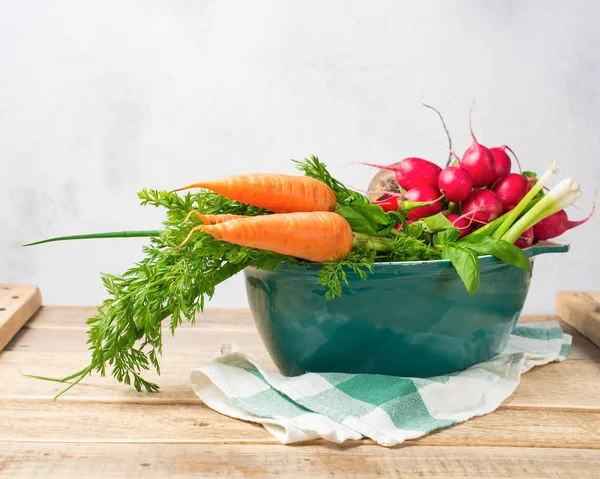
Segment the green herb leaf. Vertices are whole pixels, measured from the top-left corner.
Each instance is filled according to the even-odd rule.
[[[412,224],[418,223],[421,224],[425,232],[431,233],[435,233],[439,231],[445,230],[454,227],[448,218],[441,213],[437,214],[429,217],[423,218]]]
[[[357,204],[349,206],[342,206],[335,211],[346,219],[354,232],[361,233],[373,236],[383,236],[389,234],[390,232],[398,222],[398,213],[393,212],[389,214],[384,211],[381,206],[372,204]]]
[[[328,185],[335,193],[338,205],[371,204],[370,200],[364,195],[358,192],[349,189],[333,177],[328,171],[325,164],[320,161],[317,156],[311,155],[310,159],[305,159],[301,161],[293,160],[299,170],[303,171],[306,176],[319,180]]]
[[[463,282],[469,294],[473,296],[478,289],[480,282],[479,261],[476,253],[468,248],[460,246],[459,244],[448,244],[442,249],[441,258],[450,260],[455,268],[459,276]]]
[[[325,264],[320,269],[318,273],[318,279],[319,283],[327,288],[326,299],[331,300],[341,295],[343,286],[349,286],[346,270],[349,269],[358,275],[363,280],[367,280],[368,272],[372,272],[376,254],[374,250],[361,246],[356,246],[350,253],[345,260]]]
[[[460,236],[460,230],[455,227],[451,227],[445,230],[437,232],[434,236],[434,245],[444,245],[456,242]]]
[[[532,272],[532,266],[530,261],[524,251],[513,244],[503,240],[494,238],[490,236],[474,236],[468,235],[458,242],[459,245],[466,247],[474,251],[479,255],[491,255],[495,257],[505,264],[510,264],[518,267],[531,274]]]
[[[400,234],[394,237],[391,248],[386,259],[393,262],[400,261],[417,261],[436,260],[440,258],[440,253],[424,241],[407,234]]]

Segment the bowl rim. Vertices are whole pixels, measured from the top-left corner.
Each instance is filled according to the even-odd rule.
[[[447,259],[442,259],[438,260],[424,260],[410,261],[388,262],[379,262],[373,263],[373,269],[382,269],[404,267],[402,268],[420,267],[420,268],[428,266],[435,268],[440,268],[449,267],[452,263]],[[570,251],[570,242],[541,241],[523,250],[532,262],[534,257],[542,254],[555,253],[562,253]],[[320,269],[325,263],[309,263],[297,265],[293,265],[282,262],[279,265],[278,270],[285,269],[291,271],[311,271]],[[478,257],[480,264],[493,266],[492,265],[504,264],[495,257],[491,255],[482,255]],[[253,266],[250,266],[244,269],[260,269]]]

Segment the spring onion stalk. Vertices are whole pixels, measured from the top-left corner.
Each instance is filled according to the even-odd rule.
[[[541,191],[545,184],[552,176],[558,172],[558,168],[555,162],[551,166],[534,185],[530,191],[525,196],[509,214],[503,223],[495,231],[492,236],[497,239],[502,238],[525,209],[532,199]]]
[[[549,216],[573,204],[581,196],[580,185],[570,178],[563,180],[558,184],[536,205],[518,220],[501,239],[513,243],[529,228]]]
[[[389,238],[370,236],[363,233],[353,232],[353,244],[355,247],[358,246],[367,247],[375,250],[381,252],[386,252],[391,250],[393,241]]]
[[[469,236],[479,235],[483,235],[488,236],[492,235],[507,218],[510,212],[508,212],[469,234]],[[536,205],[542,198],[536,198],[528,203],[525,207],[523,211],[524,213],[528,211]]]
[[[70,240],[91,239],[114,238],[148,237],[157,236],[161,234],[161,230],[144,230],[140,231],[122,231],[102,233],[95,233],[56,237],[21,245],[24,246],[32,246],[52,242]]]

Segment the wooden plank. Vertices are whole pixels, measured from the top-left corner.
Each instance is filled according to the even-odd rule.
[[[91,306],[43,306],[25,326],[29,328],[53,329],[55,328],[76,329],[80,328],[87,329],[86,320],[95,314],[96,308]],[[254,322],[250,309],[236,308],[209,308],[196,316],[196,324],[193,326],[187,322],[182,324],[181,328],[189,327],[194,328],[221,329],[246,328],[254,328]],[[525,315],[518,319],[520,323],[527,323],[541,321],[558,321],[558,315]]]
[[[202,404],[151,404],[87,403],[20,400],[3,399],[0,411],[0,441],[39,442],[177,443],[276,443],[276,441],[262,426],[230,418],[219,414]],[[600,413],[577,411],[528,410],[499,409],[493,413],[454,426],[409,443],[423,445],[538,447],[600,449]]]
[[[111,402],[150,403],[156,402],[201,403],[190,387],[190,374],[192,368],[213,361],[219,354],[201,352],[197,354],[173,354],[163,357],[161,364],[163,374],[159,376],[155,373],[149,372],[143,376],[158,383],[161,389],[158,393],[150,394],[142,392],[138,393],[133,387],[118,383],[113,377],[102,377],[96,373],[88,377],[64,396],[60,400]],[[19,372],[52,377],[65,377],[82,368],[89,362],[89,354],[85,352],[56,354],[55,352],[6,351],[0,355],[0,398],[8,398],[51,399],[63,389],[67,384],[39,380],[26,377]],[[252,355],[269,369],[276,369],[266,350]]]
[[[97,308],[88,306],[43,306],[24,327],[32,329],[89,329],[86,320],[95,314]],[[211,308],[196,316],[196,325],[185,322],[178,328],[213,329],[226,330],[255,329],[254,321],[248,309]],[[163,323],[168,326],[167,322]]]
[[[239,330],[230,330],[190,328],[183,331],[177,330],[174,337],[167,331],[163,332],[164,344],[164,354],[168,355],[172,351],[177,351],[177,354],[198,354],[204,352],[218,355],[227,351],[242,351],[251,355],[255,353],[264,351],[264,346],[255,328]],[[23,351],[54,352],[64,353],[68,352],[87,351],[87,339],[86,332],[82,329],[22,329],[6,347],[5,351]],[[571,331],[573,335],[573,345],[568,356],[569,360],[600,359],[600,349],[575,331]]]
[[[251,353],[265,349],[256,329],[242,330],[238,331],[230,330],[208,330],[191,328],[184,331],[177,330],[174,337],[167,331],[163,332],[163,349],[165,354],[173,351],[179,354],[195,354],[199,352],[210,352],[217,356],[223,352],[232,351],[243,351]],[[87,338],[86,331],[82,329],[22,329],[6,347],[6,351],[26,350],[31,351],[59,352],[61,353],[82,351],[87,350]]]
[[[599,347],[600,345],[600,293],[572,292],[558,292],[556,298],[556,304],[557,312],[563,321],[575,328],[579,333],[588,338]]]
[[[36,286],[28,285],[18,285],[0,284],[0,290],[3,294],[0,298],[0,351],[2,351],[20,329],[40,307],[42,300],[40,291]]]
[[[535,368],[522,376],[521,383],[513,395],[506,400],[501,407],[522,408],[549,408],[553,409],[600,411],[600,390],[597,386],[597,379],[600,375],[600,362],[593,360],[572,361],[568,360]],[[216,356],[212,353],[184,354],[171,352],[161,360],[163,374],[159,376],[149,373],[147,378],[158,383],[162,389],[156,394],[139,393],[131,387],[119,383],[111,377],[102,377],[97,374],[90,376],[60,399],[66,401],[124,402],[131,403],[171,403],[192,404],[200,402],[190,387],[189,375],[192,368],[212,361]],[[87,351],[60,354],[43,352],[19,351],[5,351],[0,357],[0,398],[25,399],[51,399],[64,388],[63,384],[32,379],[22,376],[19,371],[45,376],[64,377],[85,366],[90,357]],[[252,353],[252,357],[271,370],[276,369],[266,351]]]
[[[502,403],[501,407],[573,410],[579,409],[600,412],[600,388],[597,383],[600,373],[600,362],[595,359],[575,361],[568,359],[559,363],[554,363],[534,368],[521,376],[521,381],[515,392]]]
[[[280,445],[258,446],[184,444],[180,445],[128,444],[123,445],[50,443],[46,444],[0,443],[0,470],[3,477],[47,477],[51,478],[80,477],[92,478],[123,477],[165,478],[200,477],[320,478],[329,477],[354,478],[397,477],[410,478],[449,477],[469,477],[485,479],[504,478],[555,478],[559,477],[596,478],[600,476],[600,451],[588,450],[490,447],[424,447],[376,448],[365,445],[341,445],[288,447]]]

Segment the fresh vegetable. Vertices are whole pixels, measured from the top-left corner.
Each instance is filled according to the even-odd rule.
[[[511,160],[506,152],[507,150],[511,152],[515,158],[520,170],[520,164],[518,159],[515,153],[507,145],[503,145],[499,147],[493,147],[489,149],[494,159],[495,171],[494,182],[504,177],[510,173],[511,169]]]
[[[531,189],[519,203],[506,216],[506,217],[493,233],[493,238],[500,238],[510,229],[513,224],[525,210],[530,203],[542,189],[545,184],[553,175],[557,173],[558,169],[555,163],[553,163],[552,167],[548,169],[536,183],[534,183]],[[523,228],[523,231],[534,224],[532,223]],[[514,239],[518,238],[522,232],[520,232]],[[538,202],[535,206],[536,208],[539,204]],[[526,213],[529,214],[531,210]]]
[[[472,177],[474,186],[478,187],[482,187],[490,185],[496,177],[496,171],[494,157],[488,148],[478,143],[473,131],[472,124],[472,107],[469,116],[469,127],[472,140],[471,146],[464,152],[459,164],[463,168],[469,171]]]
[[[366,280],[373,263],[380,261],[425,261],[449,258],[471,295],[476,293],[479,281],[478,254],[493,254],[501,260],[529,271],[529,263],[519,249],[504,241],[486,237],[470,243],[463,243],[470,235],[458,241],[461,233],[442,213],[420,219],[409,226],[406,218],[397,211],[385,212],[380,206],[371,204],[366,196],[349,189],[330,175],[325,166],[315,157],[296,163],[306,176],[321,182],[333,191],[337,205],[336,212],[273,213],[206,190],[180,197],[172,193],[143,189],[139,195],[142,203],[165,208],[167,213],[163,231],[147,230],[150,243],[144,250],[145,257],[122,275],[103,275],[102,279],[109,295],[89,322],[88,341],[92,354],[90,364],[74,374],[58,380],[71,383],[61,395],[94,371],[104,375],[109,371],[120,382],[131,384],[138,390],[156,391],[159,387],[142,376],[152,366],[160,372],[158,359],[162,351],[162,321],[169,318],[171,333],[185,320],[193,323],[196,314],[213,294],[217,285],[249,266],[264,269],[276,269],[281,263],[299,265],[307,261],[324,261],[317,278],[330,301],[341,294],[347,281],[346,270],[353,271]],[[117,237],[114,233],[81,236],[82,237]],[[122,236],[142,235],[137,232],[124,232]]]
[[[208,225],[218,224],[235,219],[248,218],[248,217],[243,215],[227,214],[202,214],[196,211],[192,210],[188,214],[182,223],[187,222],[192,215],[195,215],[203,224]]]
[[[382,169],[377,171],[369,183],[368,187],[368,191],[366,194],[367,198],[372,201],[382,199],[386,196],[378,192],[387,191],[395,193],[401,193],[400,188],[396,180],[396,176],[394,171]],[[397,164],[397,162],[390,165],[392,166]]]
[[[232,200],[266,209],[276,213],[304,212],[317,211],[334,211],[336,204],[336,198],[334,192],[322,182],[307,177],[276,174],[246,174],[226,177],[210,181],[197,182],[184,187],[173,190],[175,192],[193,188],[201,188],[210,190]]]
[[[407,200],[414,203],[422,203],[429,202],[430,204],[412,209],[408,213],[407,218],[411,220],[416,220],[425,217],[434,215],[442,211],[442,198],[440,192],[435,188],[428,186],[417,186],[407,191],[404,197]]]
[[[569,221],[564,210],[581,196],[579,185],[571,179],[564,180],[544,195],[545,185],[557,171],[555,164],[538,179],[534,172],[512,173],[506,145],[489,150],[477,142],[471,124],[472,108],[468,118],[473,143],[456,166],[440,167],[422,158],[407,158],[391,166],[368,164],[396,174],[395,184],[363,194],[347,187],[331,175],[324,164],[316,157],[294,162],[305,176],[260,174],[235,176],[193,184],[175,191],[199,187],[200,191],[180,196],[170,191],[142,190],[139,194],[142,204],[163,208],[167,214],[161,230],[127,231],[56,237],[31,244],[63,240],[100,238],[149,237],[149,243],[144,249],[144,257],[122,275],[102,275],[108,297],[89,321],[88,342],[91,352],[90,365],[59,381],[72,382],[63,393],[94,371],[104,376],[108,370],[118,381],[153,392],[159,387],[142,376],[153,366],[160,373],[158,359],[162,352],[162,321],[168,320],[172,334],[183,321],[193,322],[219,284],[248,267],[276,270],[282,263],[296,267],[318,262],[318,282],[327,301],[336,299],[348,284],[348,271],[367,281],[375,263],[384,262],[449,260],[471,296],[479,287],[479,257],[487,255],[531,273],[531,262],[523,250],[539,239],[554,237],[575,226],[585,223],[591,216],[577,222]]]
[[[472,221],[469,220],[466,215],[460,216],[456,214],[448,214],[447,218],[452,224],[456,228],[460,231],[459,239],[471,233],[472,229]]]
[[[535,225],[545,218],[563,209],[572,204],[581,196],[580,187],[574,180],[568,178],[563,180],[558,184],[533,207],[518,220],[501,238],[509,242],[514,243],[523,232],[530,227]],[[516,208],[509,214],[512,214],[519,209],[519,204]],[[534,186],[534,189],[538,187],[541,181]],[[494,235],[498,235],[497,231]]]
[[[498,180],[493,185],[492,190],[500,201],[505,211],[507,207],[518,204],[520,202],[530,189],[530,185],[526,178],[520,174],[514,173],[509,173],[509,174]]]
[[[439,166],[425,159],[410,157],[412,158],[406,158],[394,165],[381,165],[370,163],[360,162],[360,164],[386,170],[394,171],[396,175],[396,181],[403,189],[408,190],[417,187],[424,186],[428,186],[433,188],[437,188],[438,182],[438,178],[442,170]]]
[[[446,199],[451,202],[460,202],[466,199],[469,195],[473,187],[473,180],[469,171],[461,167],[449,166],[442,170],[438,179],[438,187],[441,192],[444,193]]]
[[[385,198],[377,200],[372,201],[373,204],[381,207],[385,211],[400,211],[403,196],[401,194],[392,192],[382,192]]]
[[[214,224],[199,225],[192,229],[182,245],[186,243],[194,232],[202,231],[209,234],[219,240],[238,245],[260,249],[319,263],[345,259],[348,255],[353,246],[353,235],[349,223],[339,214],[331,212],[298,212],[292,213],[236,218]]]
[[[530,247],[534,241],[534,227],[530,227],[521,234],[514,244],[518,247],[522,249]]]
[[[474,189],[471,193],[462,203],[462,213],[473,221],[480,223],[487,223],[497,218],[502,212],[502,204],[496,194],[490,190],[484,189]]]
[[[591,218],[594,213],[595,207],[595,202],[588,216],[578,221],[570,221],[565,211],[561,210],[548,216],[535,224],[533,228],[535,240],[548,240],[560,236],[568,230],[581,225],[587,222]]]

